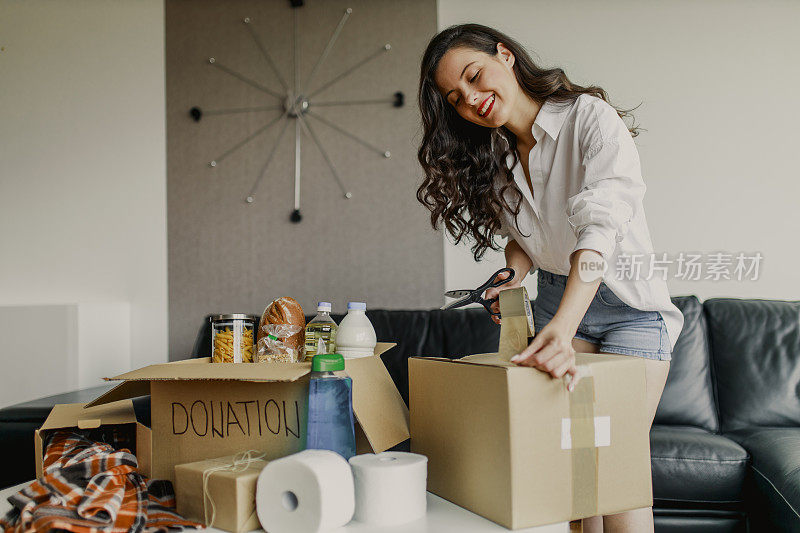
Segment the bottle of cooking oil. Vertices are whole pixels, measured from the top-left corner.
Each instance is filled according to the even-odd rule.
[[[337,325],[330,315],[332,305],[328,302],[319,302],[317,309],[318,313],[315,318],[307,323],[305,331],[305,352],[306,358],[310,358],[318,354],[334,353],[335,340],[337,329]]]

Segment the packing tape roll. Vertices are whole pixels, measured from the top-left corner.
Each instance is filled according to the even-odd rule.
[[[427,456],[403,452],[383,452],[378,454],[365,454],[352,457],[349,461],[353,471],[355,491],[355,510],[354,517],[357,521],[377,526],[393,526],[411,522],[425,516],[427,508],[426,495],[427,469]]]
[[[256,511],[262,527],[270,533],[290,533],[301,532],[314,533],[343,526],[351,520],[354,510],[354,489],[352,472],[349,464],[340,454],[326,450],[307,450],[269,462],[259,475],[256,492]]]
[[[573,516],[596,516],[598,503],[597,492],[598,485],[597,456],[597,450],[595,440],[594,409],[595,399],[594,378],[590,375],[584,375],[576,385],[574,390],[569,394],[570,406],[572,481],[572,500]]]
[[[502,360],[509,361],[512,356],[519,353],[528,346],[529,338],[534,336],[534,323],[529,299],[525,287],[518,288],[501,291],[499,295],[499,304],[501,316],[501,331],[498,352]]]

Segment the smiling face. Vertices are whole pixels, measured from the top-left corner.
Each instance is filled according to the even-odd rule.
[[[508,122],[515,103],[521,92],[520,87],[513,72],[514,56],[501,42],[497,46],[498,54],[491,56],[481,51],[465,48],[455,48],[447,51],[440,61],[435,74],[435,81],[439,91],[448,104],[453,106],[459,115],[466,120],[482,126],[494,128],[502,126]]]

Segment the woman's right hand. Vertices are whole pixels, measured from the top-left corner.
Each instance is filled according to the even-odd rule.
[[[494,302],[490,306],[493,312],[499,313],[500,309],[499,305],[499,294],[502,290],[517,288],[521,286],[522,282],[521,278],[517,274],[516,270],[514,270],[514,279],[511,281],[498,287],[493,287],[486,290],[484,298],[488,300],[494,298],[498,298],[498,300]],[[498,274],[493,280],[494,282],[506,279],[509,277],[510,273],[506,271]],[[495,323],[500,324],[501,322],[500,316],[490,315],[492,319]]]

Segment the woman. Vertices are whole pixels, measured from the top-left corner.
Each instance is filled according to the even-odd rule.
[[[621,118],[629,113],[612,108],[603,89],[572,84],[561,69],[540,69],[518,43],[496,30],[474,23],[447,28],[432,39],[422,59],[419,102],[425,132],[418,155],[426,176],[416,196],[430,211],[434,229],[441,223],[457,242],[471,237],[476,261],[490,248],[498,251],[494,236],[509,237],[505,249],[506,263],[516,274],[502,289],[518,287],[529,272],[539,269],[534,319],[536,334],[532,343],[511,361],[547,372],[554,378],[576,375],[575,352],[620,354],[645,358],[649,423],[653,420],[667,377],[672,350],[683,325],[683,314],[671,303],[664,278],[647,275],[653,249],[642,204],[645,187],[633,138],[639,131],[627,127]],[[653,531],[652,508],[644,508],[609,516],[584,519],[584,531]],[[621,265],[635,267],[619,275]],[[491,289],[486,297],[495,297],[499,289]]]

